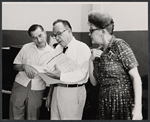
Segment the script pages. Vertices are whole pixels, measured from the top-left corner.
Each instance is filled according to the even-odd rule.
[[[57,65],[57,66],[60,71],[65,73],[68,72],[75,70],[80,70],[81,68],[81,66],[74,61],[72,60],[63,53],[60,53],[56,55],[49,60],[45,66],[41,67],[40,66],[36,66],[32,65],[38,72],[38,75],[48,84],[64,83],[65,83],[65,82],[55,79],[54,79],[50,77],[45,74],[45,70],[44,69],[46,69],[48,71],[53,72],[51,71],[55,70],[55,65]]]

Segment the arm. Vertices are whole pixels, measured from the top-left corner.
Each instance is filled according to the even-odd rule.
[[[89,62],[89,71],[90,81],[93,86],[96,86],[97,84],[97,82],[94,76],[93,77],[93,72],[94,66],[93,65],[93,61],[90,57]]]
[[[48,93],[45,105],[49,112],[49,109],[51,105],[52,98],[53,88],[54,90],[54,85],[52,83],[50,86],[49,93]]]
[[[136,120],[142,120],[142,85],[140,84],[142,84],[140,76],[138,72],[138,71],[137,67],[134,68],[129,71],[129,75],[130,74],[132,80],[133,80],[134,95],[135,96],[134,101],[134,107],[132,112],[133,118],[131,119]]]
[[[89,71],[90,81],[94,87],[95,86],[97,85],[97,82],[93,74],[94,67],[93,62],[93,61],[95,58],[96,57],[100,57],[103,52],[104,51],[102,51],[98,49],[91,49],[91,52],[92,54],[89,60]]]
[[[24,64],[15,64],[14,67],[15,70],[18,71],[24,71]]]
[[[30,78],[33,79],[34,78],[34,74],[38,73],[37,72],[32,66],[25,64],[15,64],[14,67],[15,70],[18,71],[25,71],[26,75]]]

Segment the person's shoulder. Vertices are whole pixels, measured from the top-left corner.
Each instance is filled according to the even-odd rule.
[[[83,53],[87,52],[85,53],[90,54],[91,51],[90,50],[89,46],[85,43],[78,40],[76,42],[76,50],[79,52],[77,53],[85,52]],[[89,52],[90,53],[88,53],[88,52]]]
[[[119,38],[115,38],[114,41],[114,43],[123,43],[125,41],[123,39]]]
[[[131,48],[129,44],[124,40],[120,38],[115,38],[114,45],[119,48],[126,48],[124,47],[128,48]]]
[[[30,42],[25,44],[24,43],[23,47],[28,47],[36,45],[33,43],[35,42]]]
[[[124,40],[120,38],[115,38],[114,43],[114,44],[121,45],[125,45],[129,46],[128,43]]]
[[[88,47],[89,46],[85,43],[81,41],[77,40],[76,41],[78,46],[84,47]]]
[[[22,48],[27,49],[33,47],[35,45],[34,42],[30,42],[25,44],[22,46]]]

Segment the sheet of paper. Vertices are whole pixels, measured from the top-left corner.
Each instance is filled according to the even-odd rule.
[[[57,66],[61,72],[69,72],[75,70],[80,70],[81,68],[81,66],[74,61],[72,60],[63,53],[61,53],[57,55],[50,60],[47,64],[47,68],[49,71],[53,71],[54,70],[54,66],[57,65]]]
[[[54,79],[52,78],[43,73],[38,73],[38,74],[46,83],[47,84],[54,84],[63,83],[67,83],[56,79]]]
[[[45,70],[44,66],[40,66],[32,65],[31,66],[36,69],[39,73],[45,73],[44,68]]]

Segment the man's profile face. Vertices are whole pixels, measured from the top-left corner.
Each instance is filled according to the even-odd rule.
[[[68,33],[68,29],[66,28],[65,27],[61,22],[57,23],[53,26],[53,34],[56,40],[62,47],[66,47],[68,43],[68,38],[69,34]]]

